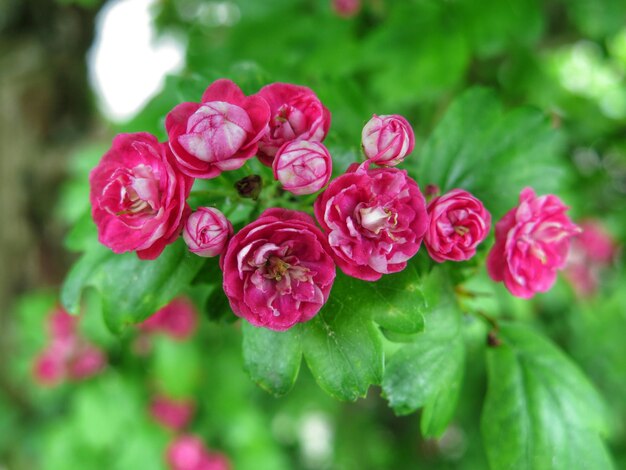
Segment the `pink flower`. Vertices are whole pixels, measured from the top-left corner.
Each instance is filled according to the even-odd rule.
[[[220,260],[224,274],[224,289],[234,313],[255,325],[278,331],[285,330],[300,322],[304,322],[315,316],[327,300],[335,277],[335,267],[326,240],[310,216],[301,212],[274,208],[266,210],[257,220],[245,227],[232,238],[225,253]]]
[[[556,280],[557,271],[565,266],[571,238],[581,230],[566,215],[567,208],[558,197],[553,195],[537,196],[531,188],[526,188],[521,192],[519,205],[510,210],[496,225],[496,241],[488,256],[487,267],[490,277],[497,282],[503,282],[509,291],[515,296],[523,298],[531,298],[538,292],[544,292],[550,289]]]
[[[402,162],[406,155],[410,154],[413,150],[415,142],[414,133],[410,124],[405,118],[399,115],[388,115],[378,116],[374,115],[370,121],[365,125],[362,131],[362,144],[364,152],[368,160],[378,165],[391,166],[395,166]]]
[[[99,164],[90,174],[92,215],[98,230],[99,241],[117,253],[136,251],[140,259],[153,259],[159,256],[167,244],[171,243],[178,237],[185,213],[189,210],[185,201],[191,189],[192,180],[176,171],[172,163],[172,157],[167,145],[159,143],[155,137],[147,133],[120,134],[115,137],[111,148],[103,157]]]
[[[232,225],[222,212],[215,208],[207,207],[199,207],[196,211],[189,216],[184,226],[183,235],[184,240],[191,252],[203,257],[211,257],[219,255],[223,252],[229,239],[233,233],[233,229]]]
[[[65,367],[63,357],[59,356],[53,349],[46,349],[36,357],[33,367],[33,375],[36,381],[41,385],[52,386],[57,384],[63,380],[65,371]]]
[[[95,375],[101,371],[106,364],[106,357],[103,351],[80,336],[78,329],[78,317],[71,316],[61,308],[52,311],[47,320],[49,327],[49,343],[42,353],[36,358],[33,367],[33,374],[36,381],[43,385],[55,385],[65,380],[81,380]]]
[[[267,103],[261,98],[255,95],[246,97],[237,85],[229,80],[221,79],[212,83],[203,94],[201,103],[187,102],[178,105],[167,115],[165,123],[170,145],[180,171],[195,178],[214,178],[222,172],[239,168],[257,153],[257,142],[266,131],[269,118],[269,109]]]
[[[49,333],[52,338],[59,339],[65,339],[74,337],[76,333],[76,329],[78,321],[78,317],[70,315],[62,308],[58,308],[49,315],[48,320]]]
[[[197,313],[193,304],[188,300],[182,297],[175,299],[139,325],[140,329],[147,332],[162,332],[177,340],[183,340],[188,338],[195,332],[197,325]]]
[[[274,83],[264,87],[259,91],[258,95],[266,100],[270,107],[270,114],[269,129],[259,143],[259,160],[267,166],[272,166],[272,162],[278,150],[283,144],[294,140],[323,141],[329,129],[331,119],[330,112],[322,104],[313,91],[306,87],[283,83]]]
[[[348,18],[357,15],[361,8],[361,0],[332,0],[332,7],[336,14],[341,17]]]
[[[589,297],[596,293],[600,285],[603,270],[617,257],[618,245],[598,220],[589,219],[581,222],[580,226],[583,231],[572,239],[565,272],[566,277],[575,288],[575,292],[582,298]]]
[[[230,470],[230,465],[225,456],[214,452],[209,452],[205,447],[203,443],[198,437],[191,435],[183,435],[176,438],[168,447],[166,454],[166,460],[171,470]]]
[[[83,343],[79,343],[79,344],[68,362],[67,369],[67,373],[70,379],[79,380],[87,378],[97,374],[106,366],[106,358],[103,352],[98,348],[92,345]]]
[[[195,403],[189,399],[181,399],[177,400],[163,395],[157,395],[152,400],[150,404],[150,413],[154,419],[162,425],[175,431],[183,429],[192,419],[195,408]]]
[[[581,221],[580,226],[582,232],[572,240],[572,245],[584,251],[584,256],[590,260],[598,263],[607,264],[611,263],[617,254],[618,248],[617,243],[611,235],[603,226],[600,221],[591,219]]]
[[[326,147],[321,142],[299,140],[286,143],[277,152],[272,165],[275,177],[285,190],[297,195],[311,194],[318,191],[328,183],[332,172],[332,159]]]
[[[490,230],[491,216],[480,201],[468,192],[460,189],[455,189],[441,196],[437,197],[430,202],[427,208],[430,219],[429,226],[424,238],[425,245],[430,256],[437,262],[442,262],[446,260],[459,261],[467,260],[474,256],[478,245],[486,238]]]
[[[327,234],[330,246],[337,265],[349,276],[371,281],[379,279],[381,275],[400,271],[405,268],[408,260],[417,253],[428,225],[428,217],[424,198],[416,182],[409,177],[406,172],[392,168],[369,169],[369,161],[359,165],[353,163],[346,173],[333,180],[325,191],[318,196],[314,207],[317,220]]]

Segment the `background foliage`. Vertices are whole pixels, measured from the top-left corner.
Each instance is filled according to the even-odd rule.
[[[146,265],[131,254],[118,256],[97,245],[88,209],[87,174],[110,143],[109,136],[87,144],[73,155],[53,215],[69,229],[64,245],[78,257],[64,283],[19,298],[11,312],[0,384],[0,463],[11,469],[100,469],[164,468],[163,451],[173,435],[153,422],[146,408],[154,391],[195,400],[197,408],[190,430],[230,457],[236,469],[328,468],[353,469],[451,468],[594,469],[626,467],[626,366],[624,270],[621,258],[603,272],[600,292],[583,300],[562,277],[551,292],[523,302],[488,280],[482,264],[486,249],[464,267],[433,266],[422,251],[402,273],[387,276],[374,285],[339,275],[329,303],[313,321],[279,334],[235,322],[220,291],[221,278],[216,263],[188,255],[182,242],[170,246],[159,259]],[[220,2],[161,0],[154,16],[160,31],[181,34],[187,45],[185,71],[168,79],[162,91],[131,121],[109,127],[112,132],[150,131],[164,140],[163,117],[177,102],[198,100],[207,84],[219,77],[231,77],[249,94],[273,80],[309,85],[332,112],[333,121],[327,141],[338,174],[360,157],[360,130],[372,114],[405,114],[415,128],[418,146],[404,165],[421,186],[462,187],[482,198],[496,220],[514,205],[522,186],[559,194],[570,205],[574,218],[599,217],[622,245],[626,238],[626,28],[626,4],[619,0],[486,0],[368,0],[355,18],[338,18],[325,0],[243,0]],[[100,375],[84,382],[43,389],[32,381],[32,360],[45,344],[45,317],[58,301],[81,316],[81,333],[107,351],[110,363]],[[202,317],[198,332],[186,343],[156,335],[149,355],[138,355],[133,346],[138,334],[134,326],[181,292],[193,300]],[[225,194],[210,196],[239,227],[260,207],[236,197],[231,185],[244,171],[220,179]],[[96,8],[97,2],[63,0],[78,9]],[[488,333],[497,334],[498,347],[488,347]]]

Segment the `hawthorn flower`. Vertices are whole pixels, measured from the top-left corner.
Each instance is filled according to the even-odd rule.
[[[359,165],[353,164],[346,173],[333,180],[314,202],[315,217],[327,235],[334,259],[345,274],[364,280],[376,281],[384,274],[401,271],[405,268],[408,260],[417,253],[428,226],[428,216],[424,198],[416,182],[404,171],[393,168],[369,169],[369,161]]]
[[[230,80],[220,79],[211,84],[204,93],[200,103],[188,102],[179,104],[167,115],[165,123],[171,149],[176,158],[176,164],[181,172],[194,178],[214,178],[224,171],[237,169],[256,154],[259,139],[265,134],[269,118],[269,108],[265,100],[256,95],[246,97],[237,85]]]
[[[571,238],[580,232],[580,228],[575,225],[566,214],[568,208],[557,196],[551,195],[537,196],[532,188],[526,188],[521,192],[519,205],[510,210],[496,225],[496,241],[488,256],[487,267],[490,277],[497,282],[503,282],[509,291],[515,296],[523,298],[532,298],[536,293],[548,291],[556,281],[557,271],[565,266],[570,245]]]
[[[297,195],[312,194],[324,187],[329,181],[332,171],[332,158],[325,146],[321,142],[299,141],[287,142],[280,148],[276,155],[272,165],[275,177],[285,190]]]
[[[132,134],[120,134],[115,137],[111,148],[90,174],[90,198],[92,209],[92,216],[97,227],[99,241],[116,253],[135,251],[140,259],[154,259],[159,256],[167,244],[172,243],[179,236],[184,216],[189,210],[186,200],[191,188],[192,180],[176,170],[172,162],[173,157],[166,144],[160,144],[155,137],[147,133],[136,133]]]
[[[259,91],[258,95],[267,101],[270,107],[270,117],[268,131],[263,136],[259,143],[259,161],[268,166],[272,166],[272,162],[278,150],[283,144],[296,140],[304,140],[321,142],[325,138],[330,126],[331,116],[328,110],[321,102],[312,90],[306,87],[285,83],[274,83],[264,87]]]
[[[467,260],[475,255],[477,246],[486,238],[490,230],[491,216],[480,201],[467,191],[456,189],[433,199],[428,205],[427,209],[430,217],[429,226],[424,238],[425,245],[430,256],[437,262],[442,262],[446,260],[459,261]]]
[[[301,212],[275,208],[267,210],[255,221],[245,227],[232,238],[225,253],[220,260],[224,275],[223,286],[233,312],[256,326],[279,331],[288,329],[297,323],[308,321],[316,315],[328,299],[335,276],[335,266],[330,254],[325,238],[310,216]]]

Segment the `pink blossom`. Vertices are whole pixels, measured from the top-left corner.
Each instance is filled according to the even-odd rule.
[[[70,358],[67,365],[67,374],[72,379],[79,380],[87,378],[95,375],[103,369],[106,364],[106,358],[103,352],[98,348],[92,345],[85,343],[79,343]]]
[[[372,281],[379,279],[384,274],[398,272],[405,268],[408,260],[417,253],[428,225],[428,217],[424,198],[416,182],[407,175],[406,171],[390,168],[369,169],[369,161],[359,165],[353,164],[346,173],[333,180],[325,191],[318,196],[314,206],[316,218],[326,233],[336,263],[346,274],[360,279]]]
[[[485,239],[490,230],[491,216],[480,201],[467,191],[455,189],[441,196],[434,198],[429,204],[427,208],[430,219],[429,226],[424,238],[425,245],[430,256],[437,262],[442,262],[446,260],[459,261],[467,260],[474,256],[478,245]]]
[[[182,340],[189,338],[195,331],[197,327],[197,313],[193,304],[186,298],[180,297],[173,300],[139,325],[140,329],[147,332],[162,332],[175,339]]]
[[[358,14],[361,8],[361,0],[332,0],[332,7],[336,14],[341,17],[348,18],[354,16]]]
[[[331,118],[330,112],[322,104],[313,91],[306,87],[285,83],[274,83],[264,87],[259,91],[258,95],[266,100],[270,107],[270,114],[269,129],[259,143],[259,160],[267,166],[272,166],[272,162],[278,150],[283,144],[296,140],[323,141],[329,129]]]
[[[575,288],[576,293],[582,298],[589,297],[596,293],[600,285],[601,276],[603,271],[617,257],[618,247],[617,243],[598,220],[588,219],[580,222],[581,233],[571,239],[571,247],[567,261],[565,272],[566,277]]]
[[[183,232],[183,238],[190,251],[199,256],[206,257],[212,257],[220,255],[224,250],[230,237],[234,234],[232,225],[222,212],[215,208],[207,207],[199,207],[196,211],[189,216],[185,224]]]
[[[384,115],[380,116],[374,115],[370,121],[365,125],[362,131],[362,144],[364,152],[368,160],[378,165],[391,166],[395,166],[402,162],[406,155],[410,154],[413,150],[415,142],[414,133],[410,124],[405,118],[399,115]]]
[[[154,419],[162,425],[173,430],[180,430],[187,426],[192,419],[195,408],[195,404],[193,400],[189,399],[176,399],[168,397],[164,395],[157,395],[152,400],[150,404],[150,413]]]
[[[234,313],[255,325],[279,331],[288,329],[298,322],[304,322],[315,316],[327,300],[335,277],[335,267],[325,238],[310,216],[301,212],[275,208],[266,210],[258,219],[245,227],[232,238],[225,253],[220,260],[224,274],[224,289]]]
[[[332,159],[326,147],[321,142],[299,140],[286,143],[277,152],[272,165],[275,177],[285,190],[297,195],[311,194],[318,191],[328,183],[332,172]]]
[[[239,168],[257,153],[258,141],[266,131],[269,118],[269,109],[265,100],[255,95],[246,97],[237,85],[229,80],[221,79],[212,83],[203,94],[201,103],[187,102],[178,105],[167,115],[165,123],[170,145],[180,171],[194,178],[214,178],[222,172]]]
[[[112,147],[103,157],[99,164],[90,174],[92,215],[98,230],[99,241],[117,253],[136,251],[140,259],[153,259],[159,256],[167,244],[172,243],[179,235],[184,216],[189,209],[185,201],[191,189],[192,180],[177,171],[172,164],[172,156],[167,145],[159,143],[155,137],[147,133],[119,134],[114,138]]]
[[[59,356],[53,349],[47,349],[37,356],[33,365],[33,375],[35,379],[39,384],[49,386],[55,385],[63,380],[65,372],[65,367],[63,357]]]
[[[570,243],[570,239],[581,230],[565,215],[568,207],[555,195],[536,196],[532,188],[526,188],[521,192],[519,205],[510,210],[496,225],[496,241],[488,256],[487,267],[490,277],[497,282],[502,282],[513,295],[523,298],[531,298],[538,292],[544,292],[550,289],[556,280],[557,271],[565,266]]]
[[[49,315],[48,320],[49,333],[52,338],[61,339],[71,338],[76,335],[76,330],[78,317],[70,315],[62,308],[58,308]]]
[[[166,460],[171,470],[230,470],[230,465],[227,458],[221,454],[215,452],[211,452],[206,449],[203,442],[198,437],[191,435],[183,435],[176,438],[168,447],[166,453]]]
[[[78,317],[72,317],[62,309],[58,308],[52,312],[47,319],[48,324],[50,328],[49,332],[48,345],[36,358],[33,367],[33,374],[36,381],[43,385],[54,385],[69,379],[74,380],[81,380],[95,375],[101,371],[106,364],[106,357],[103,351],[81,336],[78,330]]]

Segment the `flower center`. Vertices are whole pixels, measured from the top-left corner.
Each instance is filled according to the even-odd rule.
[[[469,231],[469,228],[465,226],[459,225],[455,225],[454,228],[455,233],[462,237],[466,235]]]
[[[104,188],[101,206],[111,214],[129,220],[136,217],[153,215],[158,211],[160,195],[158,182],[151,168],[145,165],[139,165],[131,169],[123,169],[114,173],[108,185]]]
[[[265,267],[265,271],[264,277],[268,279],[273,279],[279,282],[286,274],[287,276],[291,265],[287,263],[277,256],[270,256],[267,261]]]
[[[397,224],[397,213],[380,206],[373,207],[362,207],[357,209],[357,218],[361,226],[371,232],[377,235],[382,231],[395,228]]]

